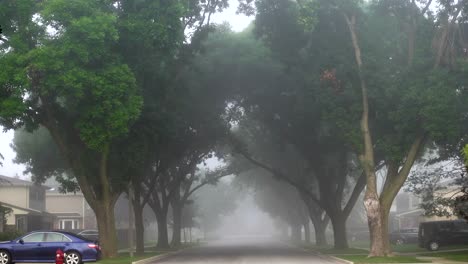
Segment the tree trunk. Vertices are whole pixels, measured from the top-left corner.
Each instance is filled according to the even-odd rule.
[[[362,107],[363,107],[360,127],[363,140],[363,149],[360,155],[360,160],[365,173],[367,186],[364,200],[368,221],[371,242],[371,246],[369,256],[386,256],[390,252],[390,248],[386,248],[383,240],[381,207],[377,190],[373,143],[370,131],[369,122],[369,106],[367,85],[363,75],[363,65],[359,43],[356,31],[356,19],[355,15],[350,16],[343,14],[347,23],[351,37],[353,47],[361,85],[362,99]]]
[[[324,214],[324,210],[320,208],[317,204],[309,199],[308,199],[306,195],[301,196],[306,205],[308,209],[310,219],[312,222],[314,228],[315,234],[315,242],[317,246],[326,246],[327,244],[326,236],[325,234],[329,219],[327,215],[325,214],[324,216]],[[322,219],[322,214],[324,217]]]
[[[138,200],[137,202],[133,204],[134,209],[135,221],[136,242],[136,254],[139,255],[143,255],[144,253],[144,230],[143,211],[143,207],[139,204]]]
[[[166,249],[170,247],[169,245],[168,238],[167,218],[167,212],[159,212],[157,215],[158,235],[157,248],[162,249]]]
[[[300,243],[302,239],[301,238],[301,233],[302,225],[298,224],[293,224],[295,225],[291,225],[291,241],[295,243]]]
[[[108,258],[117,257],[118,242],[115,225],[114,207],[112,202],[102,201],[98,206],[95,211],[96,218],[99,232],[99,241],[102,248],[102,253],[103,257]]]
[[[180,203],[178,202],[174,202],[172,203],[173,221],[173,232],[172,241],[171,243],[173,247],[177,247],[181,245],[181,237],[182,217],[182,207]]]
[[[327,246],[326,231],[327,224],[325,223],[316,222],[315,224],[314,222],[315,239],[315,243],[316,245],[321,247],[323,246]]]
[[[386,247],[386,243],[384,242],[383,231],[383,225],[382,221],[381,206],[377,194],[376,189],[367,187],[366,194],[364,200],[370,234],[371,246],[369,256],[385,256],[390,253],[390,249]]]
[[[309,244],[311,243],[310,228],[309,219],[306,219],[305,223],[304,221],[304,225],[305,241],[308,245]]]
[[[336,215],[330,217],[332,223],[334,239],[334,248],[337,249],[345,249],[349,248],[347,237],[346,226],[346,217],[344,217],[340,214],[336,214]]]

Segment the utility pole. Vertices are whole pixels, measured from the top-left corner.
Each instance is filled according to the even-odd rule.
[[[128,192],[129,208],[129,220],[128,233],[129,251],[130,257],[134,258],[133,257],[134,255],[133,248],[133,235],[134,221],[133,216],[134,218],[133,205],[133,200],[134,198],[132,185],[130,183]]]

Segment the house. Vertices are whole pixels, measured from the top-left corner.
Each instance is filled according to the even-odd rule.
[[[421,198],[418,197],[408,192],[401,191],[397,196],[395,200],[396,208],[396,212],[395,217],[398,223],[398,229],[419,228],[419,223],[429,221],[449,220],[458,219],[456,216],[447,217],[429,216],[424,216],[424,209],[420,208]],[[443,194],[448,196],[452,195],[451,191]]]
[[[66,230],[69,231],[87,229],[97,229],[97,227],[95,215],[81,192],[69,193],[63,193],[59,192],[59,184],[54,181],[50,180],[46,182],[53,188],[48,189],[45,194],[46,203],[46,211],[54,215],[55,219],[53,225],[54,229]]]
[[[27,232],[39,229],[48,229],[52,228],[54,220],[54,215],[47,213],[46,210],[45,192],[48,187],[34,184],[34,183],[17,178],[13,178],[0,175],[0,202],[2,206],[11,209],[11,213],[6,218],[6,224],[5,229],[14,229],[20,232]]]

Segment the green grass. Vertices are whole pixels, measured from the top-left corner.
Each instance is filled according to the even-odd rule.
[[[396,253],[424,253],[429,252],[427,249],[419,247],[418,244],[413,244],[393,245],[392,243],[391,248],[392,246],[392,251]],[[369,242],[361,241],[357,241],[359,242],[350,242],[350,247],[359,248],[363,248],[368,249],[370,246]],[[447,250],[461,249],[465,249],[468,247],[465,245],[453,245],[451,246],[446,246],[440,247],[440,251]]]
[[[417,244],[404,244],[402,245],[392,245],[392,250],[395,252],[401,253],[420,252],[424,252],[428,250],[424,248],[420,248]]]
[[[416,257],[406,256],[384,257],[372,257],[370,258],[366,255],[335,255],[336,257],[347,260],[352,261],[356,264],[371,263],[431,263],[431,261],[427,261],[418,259]]]
[[[452,252],[441,253],[437,253],[423,254],[423,256],[438,257],[454,261],[458,261],[465,262],[468,260],[468,250],[464,251]]]
[[[357,248],[339,249],[334,249],[334,248],[330,246],[324,247],[319,247],[315,245],[306,244],[302,244],[302,248],[311,250],[319,252],[323,254],[329,254],[327,255],[336,254],[367,254],[368,250],[361,249]]]

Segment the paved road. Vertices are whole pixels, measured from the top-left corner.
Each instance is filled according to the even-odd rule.
[[[305,264],[323,264],[338,263],[331,260],[322,258],[309,252],[307,252],[301,249],[292,247],[280,242],[272,242],[265,239],[231,239],[220,241],[212,242],[202,246],[185,250],[180,253],[158,261],[153,263],[169,263],[174,264],[179,263],[189,264],[187,263],[196,264],[215,263],[222,264],[226,263],[233,264],[258,264],[262,263]]]

